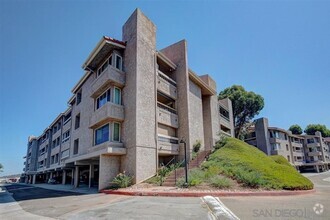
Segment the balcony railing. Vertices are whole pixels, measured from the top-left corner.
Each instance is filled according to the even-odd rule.
[[[158,71],[158,76],[166,81],[172,85],[176,87],[176,85],[177,85],[175,81],[163,73],[159,70]]]
[[[97,77],[93,83],[91,85],[91,93],[94,98],[100,95],[104,89],[105,88],[112,84],[113,84],[120,87],[124,86],[126,81],[126,76],[125,72],[122,71],[117,69],[110,65],[102,72],[102,74],[98,77]]]
[[[100,108],[96,110],[90,119],[90,127],[97,127],[98,125],[111,120],[114,119],[121,121],[124,120],[124,106],[115,104],[111,102],[108,102],[105,104]]]
[[[157,75],[158,81],[157,89],[166,95],[174,99],[177,99],[177,91],[176,82],[164,74],[162,72],[158,71],[158,77]]]
[[[177,114],[177,111],[174,109],[170,107],[159,102],[157,104],[158,107],[171,113],[176,114]]]
[[[178,138],[172,137],[167,137],[159,135],[158,136],[158,153],[161,155],[178,155],[179,151],[179,142]]]
[[[167,125],[171,127],[178,128],[178,115],[177,115],[175,110],[160,103],[159,102],[158,109],[158,121],[159,123]]]

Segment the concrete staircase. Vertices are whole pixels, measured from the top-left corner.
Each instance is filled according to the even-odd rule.
[[[175,186],[177,180],[180,178],[185,176],[185,169],[184,167],[180,167],[174,171],[172,171],[170,175],[166,178],[162,185],[162,186],[166,186],[170,187],[171,186]],[[205,161],[205,158],[208,157],[211,152],[212,151],[208,150],[206,151],[202,151],[198,153],[197,157],[190,161],[189,162],[188,167],[188,171],[191,169],[195,168],[200,166],[203,161]]]

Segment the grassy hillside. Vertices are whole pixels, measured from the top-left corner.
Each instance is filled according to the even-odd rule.
[[[222,144],[220,148],[210,155],[208,161],[204,162],[202,166],[203,171],[206,172],[213,170],[217,170],[217,172],[234,179],[246,186],[253,187],[261,187],[271,189],[302,190],[313,189],[313,183],[299,173],[281,156],[268,156],[253,146],[246,144],[246,143],[234,138],[227,138]]]

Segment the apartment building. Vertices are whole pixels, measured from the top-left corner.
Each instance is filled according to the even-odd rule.
[[[60,114],[38,138],[34,137],[29,138],[27,155],[25,171],[27,182],[32,183],[46,181],[50,178],[54,178],[63,184],[72,184],[77,187],[84,184],[90,187],[96,186],[100,189],[107,187],[114,177],[119,173],[124,171],[133,177],[135,183],[143,181],[155,175],[159,165],[168,163],[173,157],[184,159],[184,145],[179,140],[183,140],[187,146],[190,160],[193,145],[198,142],[202,143],[201,151],[210,150],[218,138],[219,132],[229,136],[233,135],[233,123],[231,101],[227,99],[218,101],[215,81],[208,75],[199,76],[189,68],[187,53],[187,42],[183,40],[160,50],[156,50],[156,26],[137,8],[124,25],[122,31],[122,41],[103,36],[81,67],[86,72],[72,90],[73,96],[68,102],[69,107],[65,112]],[[37,165],[31,167],[32,155],[37,159]]]
[[[314,170],[318,172],[328,170],[330,166],[330,159],[329,155],[330,143],[327,139],[323,138],[320,132],[316,132],[315,135],[295,135],[290,131],[281,128],[273,127],[269,127],[268,118],[260,118],[255,121],[255,126],[250,131],[245,140],[248,143],[255,146],[268,155],[281,155],[284,157],[299,170]]]

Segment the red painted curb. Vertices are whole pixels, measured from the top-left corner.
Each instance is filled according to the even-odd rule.
[[[123,195],[132,196],[154,196],[175,197],[201,197],[209,195],[217,197],[222,197],[243,196],[284,196],[299,195],[303,195],[307,194],[314,193],[316,192],[314,188],[313,190],[308,190],[286,191],[271,191],[249,192],[169,192],[161,191],[157,192],[153,191],[132,191],[110,190],[101,190],[102,193],[109,194]]]

